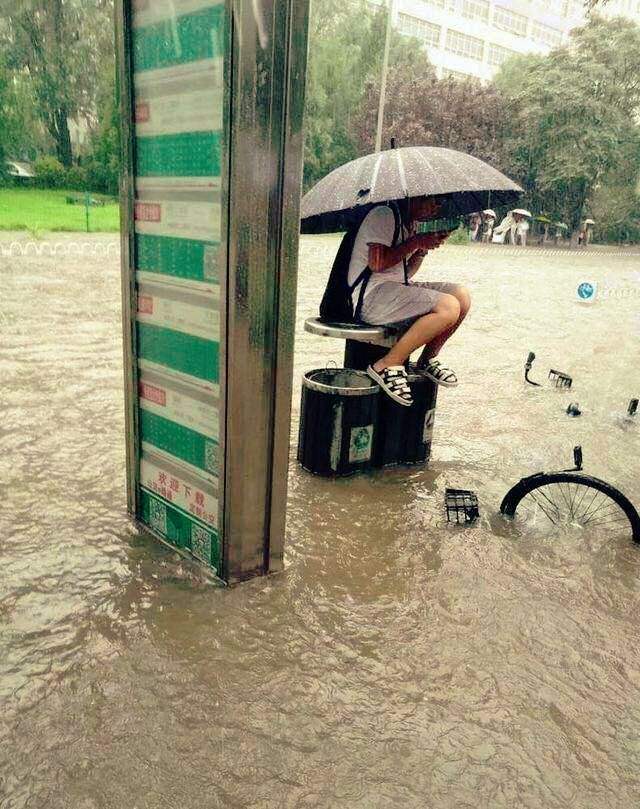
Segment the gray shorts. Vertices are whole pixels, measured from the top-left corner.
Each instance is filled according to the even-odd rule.
[[[364,322],[374,325],[397,325],[409,323],[432,311],[444,294],[452,294],[456,289],[458,285],[447,282],[410,282],[407,286],[401,283],[389,281],[378,284],[365,296],[361,312],[361,318]]]

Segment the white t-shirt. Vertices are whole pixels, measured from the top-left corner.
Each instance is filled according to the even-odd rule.
[[[381,205],[372,209],[362,222],[356,237],[349,267],[348,281],[350,285],[354,284],[361,272],[368,266],[369,258],[369,248],[368,243],[379,243],[388,246],[392,245],[395,229],[395,218],[393,210],[389,206]],[[372,273],[365,292],[365,297],[379,284],[389,281],[405,283],[405,265],[401,262],[382,272]],[[403,233],[399,235],[398,242],[404,241],[409,237],[405,228]],[[360,292],[360,285],[353,292],[354,305]]]

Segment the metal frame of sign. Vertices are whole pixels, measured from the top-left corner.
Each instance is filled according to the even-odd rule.
[[[181,552],[195,557],[226,582],[233,583],[282,569],[284,549],[303,135],[303,115],[309,0],[183,0],[178,9],[166,0],[116,0],[116,18],[123,127],[122,236],[128,509],[146,529]],[[205,74],[213,62],[224,65],[220,87]],[[224,17],[223,38],[214,26]]]

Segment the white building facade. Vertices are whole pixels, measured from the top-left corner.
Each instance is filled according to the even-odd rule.
[[[490,80],[505,60],[514,54],[529,53],[545,53],[566,41],[571,30],[585,22],[584,0],[393,0],[394,25],[400,32],[417,38],[423,42],[439,77],[453,76],[457,78],[475,77],[485,81]],[[609,16],[620,15],[640,21],[640,0],[611,0],[601,11]],[[386,5],[390,0],[372,0],[377,5]]]

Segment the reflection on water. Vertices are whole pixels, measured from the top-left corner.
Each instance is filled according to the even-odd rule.
[[[287,572],[225,592],[212,587],[166,549],[138,534],[125,518],[118,270],[116,260],[92,264],[79,259],[3,259],[0,446],[1,529],[0,806],[94,809],[182,807],[581,807],[630,809],[640,801],[640,634],[638,627],[640,551],[624,542],[584,541],[572,533],[554,538],[531,537],[495,514],[508,485],[534,470],[570,467],[573,444],[583,444],[587,471],[610,480],[639,504],[638,462],[640,426],[622,422],[627,402],[640,391],[637,258],[447,247],[432,256],[428,277],[461,280],[474,292],[474,307],[464,330],[444,355],[463,380],[459,389],[440,393],[432,469],[384,472],[335,482],[313,478],[291,465]],[[315,313],[336,241],[312,237],[302,242],[293,437],[296,432],[301,373],[340,357],[340,344],[304,335],[303,318]],[[473,529],[446,526],[442,504],[446,485],[474,489],[480,496],[481,520]],[[525,388],[520,378],[528,350],[536,351],[538,377],[554,366],[574,375],[572,392]],[[635,296],[608,297],[586,308],[575,302],[575,288],[586,279],[637,291]],[[563,413],[569,401],[579,401],[584,416],[572,420]]]

